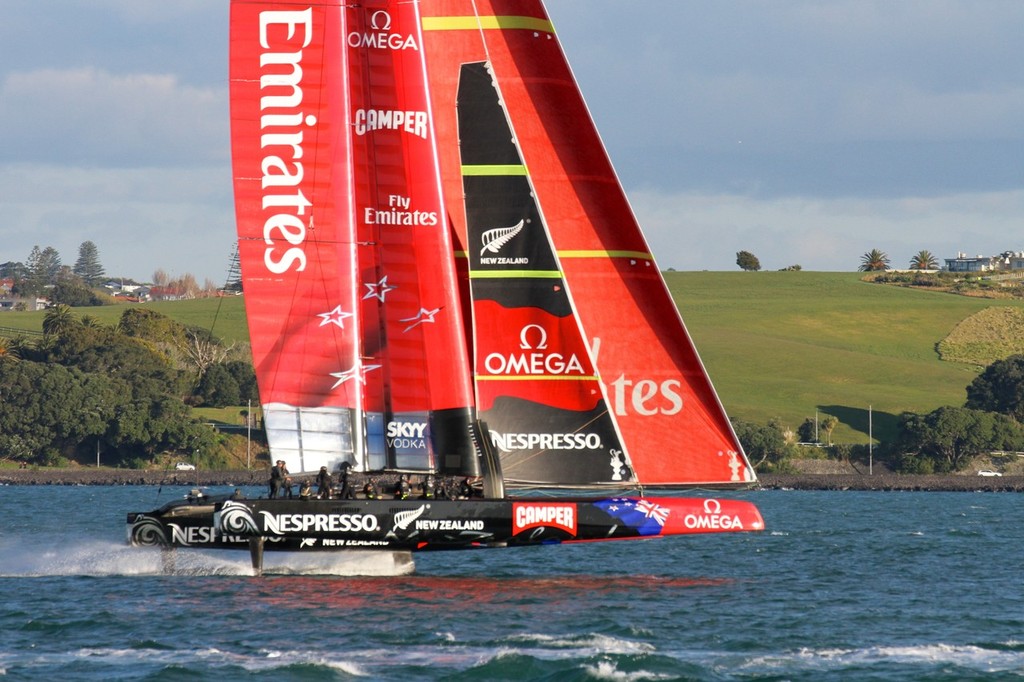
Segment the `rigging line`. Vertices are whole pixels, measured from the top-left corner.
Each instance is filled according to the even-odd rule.
[[[473,14],[476,20],[477,28],[486,58],[487,64],[491,64],[491,57],[489,51],[489,47],[485,35],[483,22],[477,6],[477,0],[471,0],[471,4],[473,9]]]
[[[220,296],[218,298],[218,304],[215,310],[214,317],[210,327],[210,335],[213,336],[213,331],[216,327],[222,307],[224,297],[223,292],[226,291],[231,282],[232,275],[237,272],[240,279],[240,256],[238,246],[236,242],[228,269],[226,280]]]

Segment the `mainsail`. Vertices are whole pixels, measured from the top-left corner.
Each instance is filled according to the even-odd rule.
[[[478,412],[508,482],[525,486],[745,486],[755,480],[620,186],[541,3],[537,0],[368,0],[357,4],[332,0],[307,6],[285,2],[232,2],[231,29],[232,142],[240,255],[254,357],[271,451],[297,472],[349,462],[362,471],[390,470],[481,474]]]
[[[546,462],[527,471],[523,482],[618,484],[626,473],[643,486],[744,485],[756,480],[716,395],[629,206],[540,0],[423,0],[424,40],[448,215],[467,258],[473,289],[475,374],[483,421],[504,426],[495,438],[507,479],[515,479],[522,462]],[[467,74],[466,65],[475,65],[473,79],[486,78],[499,108],[507,120],[505,152],[478,163],[457,145],[480,119],[462,115],[459,94]],[[501,204],[509,215],[481,217],[474,209],[474,185],[487,174],[518,196],[481,198],[481,206]],[[579,391],[594,373],[600,390],[587,404],[568,408],[555,384],[568,377]],[[580,341],[548,352],[536,345],[542,333],[552,339],[558,330],[581,334]],[[569,462],[602,462],[606,465],[600,475],[581,482]],[[516,253],[498,275],[484,257],[488,249]],[[499,300],[479,281],[498,276],[507,295]],[[508,360],[528,349],[536,362],[490,362],[495,353]],[[610,418],[619,437],[617,443],[598,422]],[[551,245],[552,254],[523,255],[542,243]],[[564,361],[572,351],[577,361],[570,365],[548,361],[556,351]],[[510,205],[527,195],[535,201],[536,213],[523,201],[517,210]],[[511,425],[508,410],[530,415]],[[481,323],[502,308],[500,322]],[[566,417],[574,408],[578,415],[570,429]],[[555,298],[570,314],[553,312]],[[536,239],[534,248],[512,243]],[[546,315],[553,328],[536,321]],[[524,296],[511,303],[512,291]]]
[[[418,4],[403,2],[347,3],[338,0],[306,6],[283,2],[232,2],[230,63],[233,160],[240,258],[253,353],[271,451],[294,471],[310,471],[348,461],[358,470],[441,471],[471,475],[479,472],[471,431],[475,416],[467,347],[450,240],[441,202],[436,152],[422,56]]]

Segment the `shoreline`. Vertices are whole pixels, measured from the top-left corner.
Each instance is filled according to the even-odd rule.
[[[765,474],[759,477],[759,484],[755,489],[769,490],[868,491],[1001,492],[1024,492],[1024,476],[983,477],[971,475],[907,475],[887,473],[872,475],[852,473],[835,474]],[[73,469],[0,469],[0,485],[24,485],[37,486],[60,485],[91,485],[102,486],[133,485],[198,487],[215,486],[265,486],[268,478],[267,472],[261,469],[221,471],[175,471],[77,468]]]

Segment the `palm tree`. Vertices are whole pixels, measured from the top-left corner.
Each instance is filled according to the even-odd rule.
[[[831,436],[834,429],[838,426],[839,422],[838,418],[830,415],[825,415],[821,422],[821,430],[826,434],[827,445],[832,446]]]
[[[880,271],[888,269],[889,259],[885,253],[877,249],[872,249],[871,251],[863,255],[861,259],[862,263],[858,270],[862,271]]]
[[[10,359],[16,359],[17,356],[12,349],[12,344],[10,339],[6,337],[0,337],[0,362]]]
[[[910,269],[923,270],[930,270],[937,269],[938,265],[937,259],[928,250],[922,250],[911,259],[910,264]]]
[[[68,329],[75,320],[72,312],[70,306],[63,304],[58,304],[47,311],[44,317],[42,325],[43,331],[47,336],[59,335]]]

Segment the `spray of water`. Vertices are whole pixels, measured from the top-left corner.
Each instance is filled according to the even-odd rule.
[[[69,540],[65,538],[54,539],[53,543],[42,543],[37,539],[9,537],[0,542],[0,577],[83,576],[226,575],[253,575],[248,552],[180,549],[168,552],[152,548],[137,548],[107,540],[87,539]],[[409,552],[358,552],[267,552],[264,559],[264,574],[363,576],[391,576],[412,574],[415,568]]]

